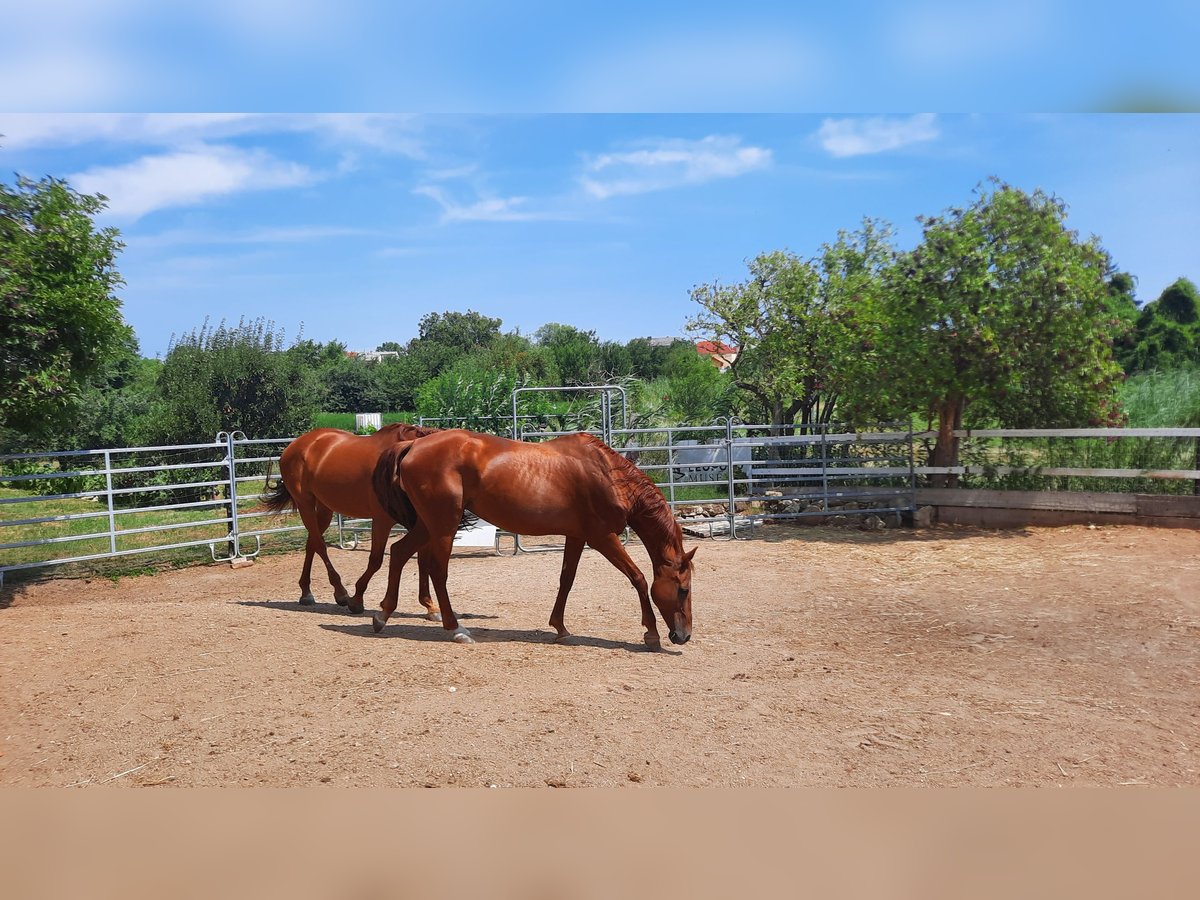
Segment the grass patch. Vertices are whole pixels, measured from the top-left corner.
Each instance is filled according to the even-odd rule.
[[[355,413],[320,412],[316,417],[314,428],[335,428],[348,431],[355,431]],[[413,423],[417,420],[415,414],[407,412],[386,412],[381,414],[381,421],[384,426],[397,423]]]

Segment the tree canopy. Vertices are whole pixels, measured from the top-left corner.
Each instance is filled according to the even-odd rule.
[[[1113,322],[1108,310],[1110,260],[1095,238],[1084,240],[1065,226],[1066,208],[1061,201],[1039,190],[1031,194],[996,181],[991,192],[981,190],[974,204],[922,220],[924,237],[917,248],[900,256],[873,308],[872,365],[861,372],[875,371],[877,394],[892,413],[924,412],[940,428],[932,464],[954,465],[958,446],[952,432],[970,421],[994,421],[1005,427],[1027,427],[1050,422],[1064,426],[1106,423],[1116,417],[1115,386],[1121,373],[1111,354]]]
[[[113,292],[124,283],[116,267],[116,258],[123,246],[115,228],[96,228],[93,217],[105,207],[105,197],[77,193],[61,180],[49,178],[37,181],[21,178],[13,188],[0,183],[0,381],[6,386],[0,394],[0,426],[34,434],[53,428],[55,419],[64,415],[111,356],[120,355],[135,338],[121,316],[121,301]]]

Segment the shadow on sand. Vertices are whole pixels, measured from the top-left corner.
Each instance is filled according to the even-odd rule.
[[[350,617],[364,616],[368,621],[376,608],[367,606],[361,614],[351,613],[344,607],[332,602],[319,602],[309,605],[301,605],[296,601],[264,600],[236,600],[231,602],[238,605],[305,613],[312,613]],[[397,611],[393,614],[392,619],[400,618],[426,621],[425,611]],[[494,615],[455,611],[458,618],[468,620],[492,619],[499,618]]]
[[[580,646],[638,653],[652,652],[641,642],[620,641],[583,635],[570,635],[562,642],[555,642],[553,632],[546,630],[510,629],[482,627],[471,627],[471,635],[477,643],[509,643],[516,642],[555,645],[570,647]],[[390,622],[379,634],[374,634],[370,620],[359,624],[343,624],[321,623],[320,628],[353,636],[375,639],[395,639],[415,641],[453,643],[449,635],[441,626],[433,627],[436,623],[417,625]],[[657,651],[669,655],[682,655],[682,651],[665,648]]]

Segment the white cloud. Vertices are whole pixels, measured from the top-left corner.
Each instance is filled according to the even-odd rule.
[[[109,198],[108,214],[121,219],[135,219],[159,209],[196,204],[213,198],[245,191],[301,186],[315,182],[316,175],[305,166],[279,160],[262,151],[245,151],[227,147],[201,147],[155,156],[145,156],[127,165],[95,168],[69,176],[70,183],[83,193],[102,193]]]
[[[866,118],[825,119],[818,130],[818,137],[825,150],[835,157],[844,157],[880,153],[915,143],[932,140],[940,136],[935,114],[923,113],[907,118],[872,117]]]
[[[734,177],[771,166],[772,150],[753,146],[743,146],[739,137],[711,135],[700,140],[665,140],[644,148],[624,152],[603,154],[589,160],[581,183],[589,194],[599,199],[606,199],[613,196],[635,194],[706,182],[716,179]]]
[[[287,133],[313,133],[343,151],[343,166],[354,163],[346,147],[357,147],[421,158],[425,154],[419,139],[420,120],[412,116],[384,114],[187,114],[18,113],[0,115],[0,133],[7,148],[77,145],[91,141],[179,148],[200,141],[213,141],[236,136]]]
[[[442,209],[441,222],[448,223],[474,221],[509,222],[562,219],[566,217],[550,211],[524,208],[529,198],[519,196],[509,197],[484,197],[471,204],[462,204],[454,200],[442,189],[433,185],[422,185],[413,189],[413,193],[433,199]]]

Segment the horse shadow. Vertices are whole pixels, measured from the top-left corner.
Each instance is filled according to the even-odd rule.
[[[375,610],[368,605],[361,614],[351,613],[344,607],[332,602],[320,602],[303,606],[296,601],[266,600],[235,600],[231,602],[237,605],[295,612],[354,617],[361,616],[367,617],[367,622]],[[425,611],[398,611],[391,617],[427,621]],[[497,619],[497,615],[461,612],[456,612],[458,619],[482,620],[480,619]]]
[[[476,643],[524,643],[558,645],[568,647],[583,646],[597,649],[620,650],[632,653],[659,652],[669,655],[682,655],[682,651],[665,648],[652,652],[641,642],[622,641],[584,635],[572,634],[562,641],[555,641],[553,633],[545,630],[473,627],[470,632]],[[339,632],[350,636],[377,639],[396,639],[412,641],[453,643],[448,634],[443,628],[390,622],[380,633],[375,634],[370,621],[359,624],[343,624],[321,623],[319,627],[325,630]]]

